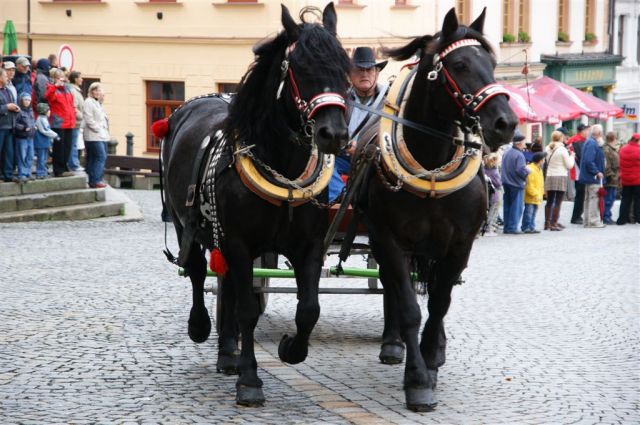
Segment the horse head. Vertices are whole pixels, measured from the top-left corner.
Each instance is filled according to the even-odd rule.
[[[423,102],[426,97],[429,103],[422,110],[428,117],[423,118],[430,122],[446,123],[461,122],[462,125],[472,129],[479,123],[486,143],[493,152],[501,145],[510,142],[518,120],[508,104],[508,93],[495,81],[494,72],[496,61],[492,48],[482,34],[483,30],[486,8],[476,20],[467,27],[459,24],[453,7],[445,17],[441,31],[433,36],[428,35],[417,38],[404,47],[387,51],[388,55],[400,60],[408,59],[417,51],[420,58],[419,66],[414,87],[421,91],[422,96],[417,96],[417,102]]]
[[[320,151],[326,153],[337,153],[347,144],[348,132],[345,117],[345,95],[348,84],[347,78],[350,62],[336,35],[337,17],[333,3],[328,3],[322,14],[322,24],[305,22],[304,17],[307,12],[314,12],[313,8],[305,8],[300,12],[301,24],[296,24],[286,7],[282,4],[282,23],[286,33],[287,46],[281,68],[281,83],[278,95],[283,97],[290,116],[300,115],[298,120],[307,136],[312,136]]]

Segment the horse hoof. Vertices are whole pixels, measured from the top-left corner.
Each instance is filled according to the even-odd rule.
[[[237,389],[236,402],[238,405],[250,407],[259,407],[264,405],[265,399],[264,394],[261,387],[251,387],[243,385],[237,385]]]
[[[219,354],[218,359],[216,365],[216,369],[218,373],[222,373],[226,375],[235,375],[239,374],[237,364],[238,360],[238,356],[235,354]]]
[[[417,388],[406,388],[405,390],[406,404],[408,409],[415,412],[426,412],[433,411],[437,405],[437,401],[433,389],[425,387],[421,387]]]
[[[203,322],[201,326],[197,326],[193,325],[191,320],[189,320],[188,327],[188,334],[190,338],[193,342],[200,343],[205,342],[208,338],[210,334],[211,330],[211,323],[207,316],[206,322]]]
[[[306,359],[308,352],[306,345],[303,350],[296,350],[294,344],[295,337],[290,337],[285,334],[282,338],[279,345],[278,352],[280,359],[284,362],[291,364],[297,364],[302,362]]]
[[[395,344],[383,344],[380,351],[379,358],[381,363],[391,365],[399,364],[403,362],[404,358],[404,353],[405,349],[404,346]]]

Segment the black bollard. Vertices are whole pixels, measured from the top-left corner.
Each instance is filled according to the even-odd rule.
[[[117,150],[118,141],[116,139],[112,139],[105,143],[107,143],[107,153],[110,155],[115,155]]]
[[[126,153],[129,157],[134,155],[134,148],[133,150],[134,143],[133,139],[134,135],[130,132],[125,133],[126,141]]]

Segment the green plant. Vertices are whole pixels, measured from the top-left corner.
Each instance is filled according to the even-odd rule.
[[[596,42],[597,40],[597,36],[593,33],[589,32],[585,34],[585,41],[590,42]]]
[[[564,42],[569,42],[569,36],[567,33],[563,32],[559,31],[561,32],[558,32],[557,41]]]
[[[522,43],[526,43],[530,42],[530,37],[528,33],[524,31],[519,31],[518,34],[518,41]]]
[[[505,33],[504,35],[503,33],[503,39],[502,41],[506,43],[512,43],[516,41],[516,40],[515,36],[509,33]]]

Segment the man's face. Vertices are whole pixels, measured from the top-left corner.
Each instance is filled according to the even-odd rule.
[[[11,68],[13,69],[6,70],[7,75],[9,80],[13,79],[13,78],[15,74],[15,68]]]
[[[378,70],[375,66],[370,68],[353,67],[350,73],[350,79],[354,88],[358,91],[362,92],[366,92],[376,85],[377,81],[378,74]]]
[[[27,73],[29,68],[27,65],[19,64],[17,64],[16,67],[18,71],[18,72],[23,73]]]
[[[83,80],[81,76],[78,76],[75,81],[75,84],[80,87],[82,86],[83,82]]]

